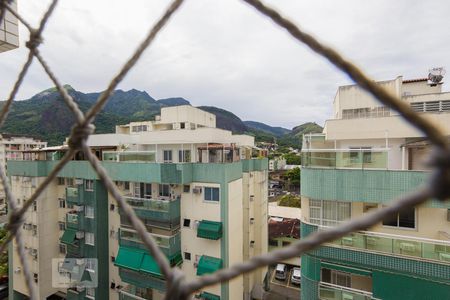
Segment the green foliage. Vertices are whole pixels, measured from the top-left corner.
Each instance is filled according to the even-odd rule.
[[[293,195],[292,194],[288,194],[283,196],[282,196],[278,204],[279,206],[292,207],[301,208],[301,198]]]
[[[4,253],[0,253],[0,277],[8,276],[8,253],[6,250]],[[4,228],[0,228],[0,243],[3,243],[6,238],[7,232]]]
[[[286,155],[285,153],[283,157],[286,159],[286,164],[291,165],[300,165],[301,163],[301,156],[294,153],[287,153]]]
[[[293,169],[286,172],[285,177],[289,180],[290,184],[294,185],[295,186],[299,186],[300,184],[300,172],[301,172],[299,167],[297,167]]]

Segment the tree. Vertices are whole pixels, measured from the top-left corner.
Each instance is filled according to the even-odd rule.
[[[8,253],[5,249],[4,253],[0,253],[0,278],[6,276],[8,276]],[[3,243],[6,238],[7,234],[7,231],[3,228],[1,228],[0,231],[0,243]]]
[[[289,154],[285,154],[284,157],[286,160],[286,164],[291,165],[300,165],[301,163],[301,159],[300,155],[298,155],[294,153],[287,153]]]
[[[301,198],[293,195],[292,194],[288,194],[283,196],[282,196],[278,204],[279,206],[294,207],[301,208]]]
[[[299,187],[300,185],[300,169],[301,168],[297,167],[286,172],[285,176],[288,180],[290,185],[293,185]]]

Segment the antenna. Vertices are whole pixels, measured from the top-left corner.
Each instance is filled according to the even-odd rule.
[[[437,67],[429,70],[428,79],[429,82],[430,80],[430,85],[433,86],[443,83],[441,82],[446,72],[446,70],[442,67]]]

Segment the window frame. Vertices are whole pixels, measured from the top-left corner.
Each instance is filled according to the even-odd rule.
[[[206,202],[211,202],[216,203],[220,202],[220,188],[218,187],[209,187],[205,186],[203,189],[203,200]],[[217,195],[215,192],[217,189]],[[217,199],[215,199],[215,196],[217,196]],[[208,198],[210,199],[207,199]]]
[[[383,219],[381,223],[383,227],[396,229],[407,230],[417,230],[418,225],[417,220],[417,216],[418,216],[416,208],[406,208],[409,209],[413,209],[414,213],[414,227],[408,227],[400,226],[400,212],[396,214],[396,221],[397,225],[386,225],[385,222],[387,222],[387,219],[384,220]],[[385,207],[384,205],[383,207]],[[404,211],[403,213],[405,213]]]
[[[95,246],[95,237],[94,233],[89,232],[85,232],[85,243],[86,245]],[[88,237],[89,235],[89,239]]]
[[[87,178],[84,182],[85,186],[85,191],[94,191],[94,180],[88,179]]]
[[[309,221],[310,223],[329,227],[336,226],[345,221],[351,219],[352,213],[352,202],[327,200],[309,199]],[[312,217],[311,210],[315,210],[319,213],[316,213],[317,217],[316,216]],[[320,202],[320,206],[316,205]],[[328,207],[324,207],[325,203]],[[343,210],[344,208],[347,212]]]

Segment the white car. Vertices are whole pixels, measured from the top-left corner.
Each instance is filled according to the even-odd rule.
[[[291,278],[291,282],[294,284],[300,285],[301,283],[301,269],[299,267],[295,267],[294,269],[293,267]]]
[[[287,276],[287,266],[284,264],[277,264],[275,271],[275,278],[279,280],[285,280]]]

